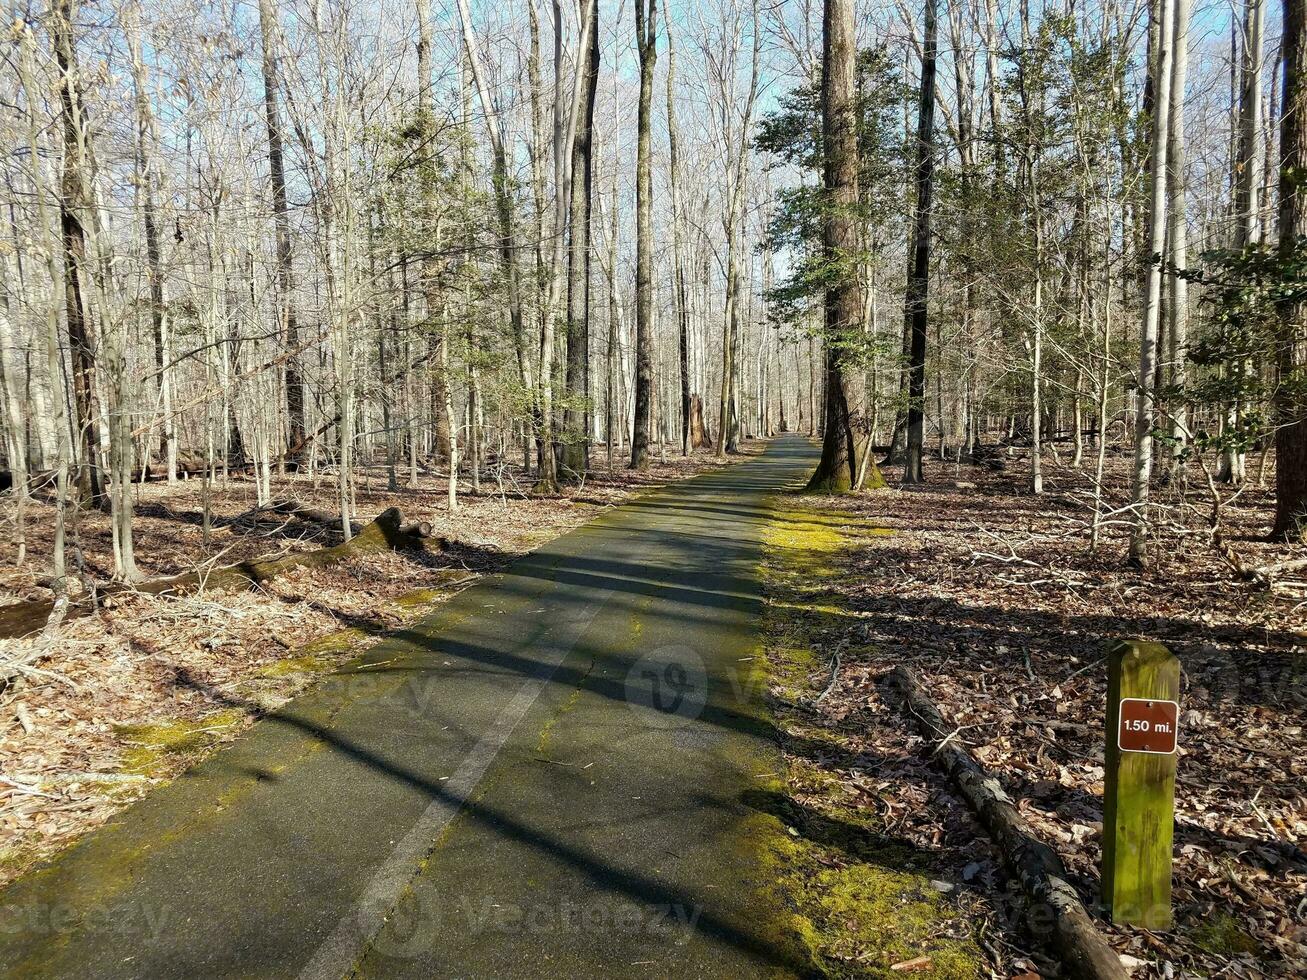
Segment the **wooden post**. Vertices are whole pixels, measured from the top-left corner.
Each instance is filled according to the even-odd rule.
[[[1163,645],[1127,639],[1114,644],[1109,652],[1102,880],[1102,897],[1114,923],[1164,930],[1172,925],[1171,894],[1172,853],[1180,672],[1178,660]]]

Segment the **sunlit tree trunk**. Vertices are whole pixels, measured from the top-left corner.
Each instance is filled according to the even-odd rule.
[[[169,483],[175,482],[177,477],[177,453],[175,423],[172,411],[172,391],[171,372],[168,364],[166,311],[157,195],[159,178],[154,159],[154,148],[158,141],[155,120],[146,89],[146,77],[141,48],[142,27],[139,2],[133,5],[125,27],[130,52],[137,119],[137,173],[140,186],[143,225],[146,249],[146,267],[150,299],[149,307],[153,336],[154,358],[159,407],[162,417],[163,454]]]
[[[22,567],[26,558],[26,511],[29,498],[29,459],[27,434],[30,423],[21,392],[19,364],[21,351],[14,319],[21,310],[21,303],[12,285],[16,270],[11,267],[12,256],[0,256],[0,424],[11,481],[10,493],[14,504],[14,564]]]
[[[1161,264],[1165,248],[1168,158],[1168,139],[1173,50],[1172,31],[1174,0],[1156,0],[1152,15],[1156,17],[1157,52],[1152,62],[1154,97],[1151,136],[1146,286],[1141,320],[1139,373],[1136,379],[1135,452],[1132,479],[1132,504],[1134,511],[1129,548],[1130,563],[1142,566],[1145,562],[1149,526],[1148,507],[1153,461],[1155,413],[1155,384],[1163,270]]]
[[[431,40],[429,17],[429,0],[415,0],[419,28],[418,53],[418,120],[426,165],[424,169],[424,202],[428,229],[444,203],[440,200],[433,171],[438,166],[430,149],[436,145],[436,122],[432,97]],[[442,352],[431,372],[432,398],[435,409],[433,421],[435,453],[443,459],[449,459],[451,454],[451,424],[446,410],[448,378],[445,356],[444,320],[435,317],[435,311],[443,308],[446,301],[441,294],[441,258],[434,247],[423,264],[429,328],[440,332],[431,341]]]
[[[825,422],[821,458],[808,486],[812,491],[831,493],[851,491],[859,477],[859,448],[840,338],[860,331],[861,298],[854,257],[857,250],[857,221],[853,214],[858,198],[858,158],[855,104],[855,70],[856,48],[853,0],[825,0],[823,23],[822,115],[824,159],[823,251],[827,268],[835,278],[826,284],[824,310],[825,362]],[[881,482],[877,473],[868,482],[874,486]]]
[[[35,38],[30,25],[23,25],[21,29],[19,62],[21,81],[27,104],[27,149],[30,155],[38,235],[50,285],[50,289],[44,311],[44,346],[46,369],[52,390],[53,429],[55,444],[56,495],[54,533],[51,552],[55,596],[66,595],[66,571],[65,546],[69,492],[70,431],[64,408],[65,401],[59,380],[62,374],[59,329],[60,298],[57,291],[60,283],[56,244],[52,231],[53,218],[48,202],[53,195],[46,178],[35,106],[41,102],[34,76]]]
[[[637,46],[640,65],[640,83],[637,122],[636,207],[636,277],[635,294],[636,316],[636,361],[634,427],[632,441],[630,469],[644,470],[649,467],[648,450],[651,432],[653,365],[653,328],[652,151],[651,138],[652,104],[657,32],[657,0],[635,0]]]
[[[532,386],[532,373],[528,359],[519,266],[513,182],[504,132],[482,68],[466,0],[456,0],[464,46],[485,120],[487,135],[491,145],[493,190],[501,264],[507,283],[510,328],[515,344],[519,377],[523,387],[529,390]]]
[[[1170,268],[1166,343],[1169,384],[1181,392],[1168,408],[1173,449],[1166,456],[1164,477],[1169,481],[1184,478],[1181,462],[1188,425],[1183,389],[1187,381],[1186,361],[1188,341],[1188,300],[1187,279],[1181,273],[1188,266],[1187,227],[1185,103],[1188,61],[1190,0],[1175,0],[1173,35],[1173,59],[1169,121],[1168,174],[1168,264]]]
[[[50,28],[59,74],[58,84],[63,142],[63,161],[59,199],[64,261],[63,279],[66,323],[70,346],[76,432],[81,454],[77,472],[78,489],[83,502],[97,506],[108,504],[100,463],[100,413],[95,356],[96,341],[90,302],[92,269],[87,249],[86,221],[93,220],[94,207],[90,185],[86,124],[73,31],[77,7],[75,0],[56,0],[50,16]]]
[[[571,479],[583,475],[589,469],[589,407],[587,402],[589,371],[589,344],[591,313],[591,262],[594,120],[600,58],[597,21],[591,30],[589,49],[584,53],[585,68],[581,74],[581,113],[572,150],[570,241],[568,257],[567,361],[566,370],[567,402],[564,418],[563,458],[564,470]]]
[[[668,67],[666,85],[669,158],[669,183],[671,203],[673,282],[678,329],[678,346],[681,396],[681,455],[688,455],[691,447],[690,442],[691,385],[689,361],[689,333],[690,313],[685,274],[682,235],[681,180],[675,100],[676,66],[670,11],[665,6],[664,11],[668,46],[667,57]]]

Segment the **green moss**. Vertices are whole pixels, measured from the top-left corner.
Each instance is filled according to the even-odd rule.
[[[336,666],[338,658],[310,654],[301,656],[285,658],[266,665],[258,670],[257,676],[265,678],[279,678],[295,675],[328,672]]]
[[[439,587],[415,590],[400,596],[393,600],[393,604],[398,607],[404,609],[418,608],[432,604],[436,602],[447,594],[447,590]]]
[[[1260,944],[1243,927],[1238,920],[1226,913],[1215,912],[1205,918],[1192,932],[1190,937],[1193,943],[1204,951],[1217,956],[1229,957],[1241,954],[1261,955],[1263,950]]]
[[[581,689],[579,685],[571,694],[568,699],[548,720],[540,731],[536,749],[537,753],[543,757],[548,757],[549,753],[553,730],[564,715],[574,710],[581,696]]]
[[[957,932],[967,932],[956,910],[950,909],[923,877],[867,864],[855,864],[847,867],[819,870],[794,882],[805,916],[803,940],[828,977],[892,976],[891,964],[929,954],[933,968],[925,972],[935,978],[974,978],[981,975],[984,960],[970,940],[940,937],[942,927],[950,923]]]
[[[415,590],[402,595],[393,600],[392,604],[401,609],[417,609],[432,605],[451,595],[454,587],[464,583],[469,579],[470,575],[465,569],[442,569],[435,572],[438,581],[436,585]]]
[[[779,894],[791,913],[786,928],[796,936],[814,974],[829,977],[898,977],[891,965],[928,954],[932,966],[919,975],[957,980],[985,975],[986,961],[962,912],[930,883],[945,872],[930,867],[931,859],[907,844],[887,838],[878,817],[848,785],[841,772],[853,745],[835,726],[811,724],[810,716],[787,713],[784,701],[812,696],[826,681],[826,649],[852,616],[834,587],[843,573],[843,556],[860,541],[892,533],[857,515],[817,510],[813,499],[787,495],[777,498],[778,512],[764,535],[767,548],[762,572],[769,599],[763,618],[769,680],[783,698],[776,706],[788,746],[786,770],[772,787],[756,792],[750,803],[775,829],[759,840]],[[848,647],[844,657],[853,657],[866,648]]]
[[[35,848],[27,847],[0,850],[0,880],[6,880],[17,877],[40,860],[40,852]]]
[[[165,774],[173,769],[178,758],[202,752],[220,741],[225,731],[238,724],[244,716],[240,710],[228,710],[209,715],[196,721],[184,720],[157,723],[113,725],[113,732],[122,739],[126,747],[122,755],[124,772],[149,776]]]
[[[326,655],[339,654],[351,652],[355,646],[368,639],[368,635],[363,629],[352,627],[341,631],[327,635],[302,646],[297,652],[300,659],[319,657]]]

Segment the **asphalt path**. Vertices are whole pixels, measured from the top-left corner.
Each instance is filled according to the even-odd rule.
[[[805,478],[817,454],[807,439],[784,435],[758,457],[639,497],[487,577],[257,724],[243,737],[0,893],[0,977],[278,977],[333,980],[343,977],[745,977],[794,975],[803,972],[766,852],[765,834],[780,832],[775,820],[752,805],[780,764],[760,673],[762,536],[776,492]]]

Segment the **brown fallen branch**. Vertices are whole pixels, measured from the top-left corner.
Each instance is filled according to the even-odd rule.
[[[390,508],[364,527],[348,542],[310,552],[292,554],[275,558],[242,562],[235,565],[149,580],[133,585],[111,585],[99,590],[100,598],[133,593],[156,595],[173,595],[205,590],[240,590],[255,587],[300,567],[323,567],[360,554],[395,549],[422,548],[423,544],[418,535],[408,533],[415,525],[404,525],[398,508]],[[56,600],[35,600],[0,607],[0,638],[23,638],[43,629],[56,605]],[[94,604],[87,599],[68,602],[67,618],[89,615],[94,609]]]
[[[932,759],[946,773],[1003,852],[1004,858],[1026,893],[1033,908],[1050,910],[1053,944],[1069,976],[1089,980],[1127,980],[1129,974],[1096,925],[1071,884],[1062,861],[1051,847],[1035,838],[1023,817],[996,779],[988,774],[968,751],[954,740],[957,729],[945,720],[910,669],[898,665],[889,677],[903,698],[907,710],[933,748]]]
[[[37,669],[33,664],[49,655],[56,645],[58,628],[68,615],[70,604],[67,596],[61,596],[46,605],[45,619],[40,625],[41,636],[27,648],[11,654],[0,654],[0,689],[15,679],[25,676],[48,676],[66,683],[77,693],[78,687],[66,678]],[[19,722],[29,735],[33,727],[30,718],[26,718],[20,704]]]

